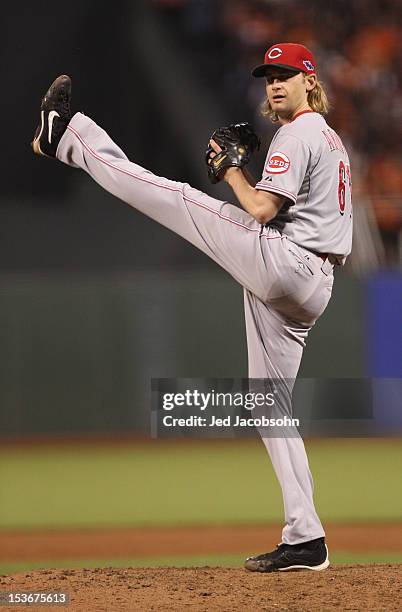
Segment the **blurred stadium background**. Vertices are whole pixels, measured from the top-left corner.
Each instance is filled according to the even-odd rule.
[[[41,0],[33,5],[17,1],[4,7],[3,70],[3,122],[0,265],[0,536],[42,529],[279,523],[282,501],[267,458],[257,440],[174,445],[150,440],[150,380],[156,377],[243,377],[247,371],[241,290],[223,271],[184,241],[113,199],[82,173],[33,156],[29,144],[37,121],[39,100],[53,78],[62,72],[72,75],[74,109],[86,112],[105,128],[130,157],[157,174],[189,183],[215,196],[235,201],[225,186],[213,187],[207,183],[203,154],[213,128],[235,121],[252,121],[266,145],[253,162],[253,173],[260,173],[273,129],[257,112],[264,95],[262,83],[249,75],[272,42],[299,41],[311,48],[318,58],[319,70],[333,106],[328,120],[341,136],[351,155],[356,233],[353,253],[343,271],[337,271],[333,300],[309,339],[300,376],[317,379],[371,379],[388,381],[377,399],[378,420],[393,435],[401,433],[402,325],[402,6],[398,0],[338,0],[325,4],[295,0],[148,0],[78,3],[56,6]],[[316,485],[318,506],[324,519],[336,523],[384,522],[402,525],[402,443],[396,440],[310,441],[309,448]],[[0,570],[66,563],[58,557],[24,561],[0,557]],[[390,552],[379,544],[377,555],[355,557],[348,550],[338,560],[402,560],[402,549]],[[203,558],[205,562],[225,563],[223,555]],[[161,561],[157,555],[143,563]],[[250,507],[250,498],[261,502]]]

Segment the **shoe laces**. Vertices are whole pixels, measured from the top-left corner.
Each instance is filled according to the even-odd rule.
[[[68,97],[65,91],[63,90],[61,93],[61,108],[63,115],[68,115],[70,112],[70,106]]]

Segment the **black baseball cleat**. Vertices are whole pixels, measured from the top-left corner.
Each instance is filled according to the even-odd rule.
[[[289,571],[294,570],[309,570],[320,571],[326,569],[329,565],[328,550],[325,542],[325,538],[320,538],[296,545],[280,544],[274,551],[256,556],[247,558],[245,562],[245,568],[250,571],[261,572]]]
[[[36,130],[32,144],[33,151],[39,155],[44,155],[50,157],[55,157],[57,148],[61,138],[64,133],[71,118],[70,102],[71,100],[71,80],[69,76],[65,75],[60,75],[52,84],[42,100],[40,116],[40,123]]]

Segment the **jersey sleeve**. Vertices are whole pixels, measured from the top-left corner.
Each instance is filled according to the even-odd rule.
[[[282,135],[278,134],[278,137],[273,139],[267,155],[261,180],[256,184],[255,189],[268,191],[285,197],[295,203],[307,171],[310,158],[310,150],[307,144],[297,137],[287,134]]]

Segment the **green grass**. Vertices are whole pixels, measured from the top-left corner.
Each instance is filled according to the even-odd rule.
[[[4,447],[0,452],[0,529],[37,528],[204,524],[213,523],[244,523],[282,521],[282,497],[267,454],[261,442],[256,440],[248,442],[178,444],[153,442],[111,446],[78,445],[46,447]],[[348,440],[322,440],[308,444],[308,455],[315,482],[316,504],[322,519],[328,521],[402,521],[402,487],[398,486],[402,469],[402,444],[400,440]]]
[[[178,567],[203,566],[242,567],[247,553],[243,555],[201,555],[171,557],[108,559],[74,559],[39,561],[29,561],[14,563],[0,563],[0,575],[50,568],[84,568],[115,567]],[[385,563],[402,564],[402,553],[360,553],[339,552],[330,554],[331,565],[344,564],[362,564]]]

